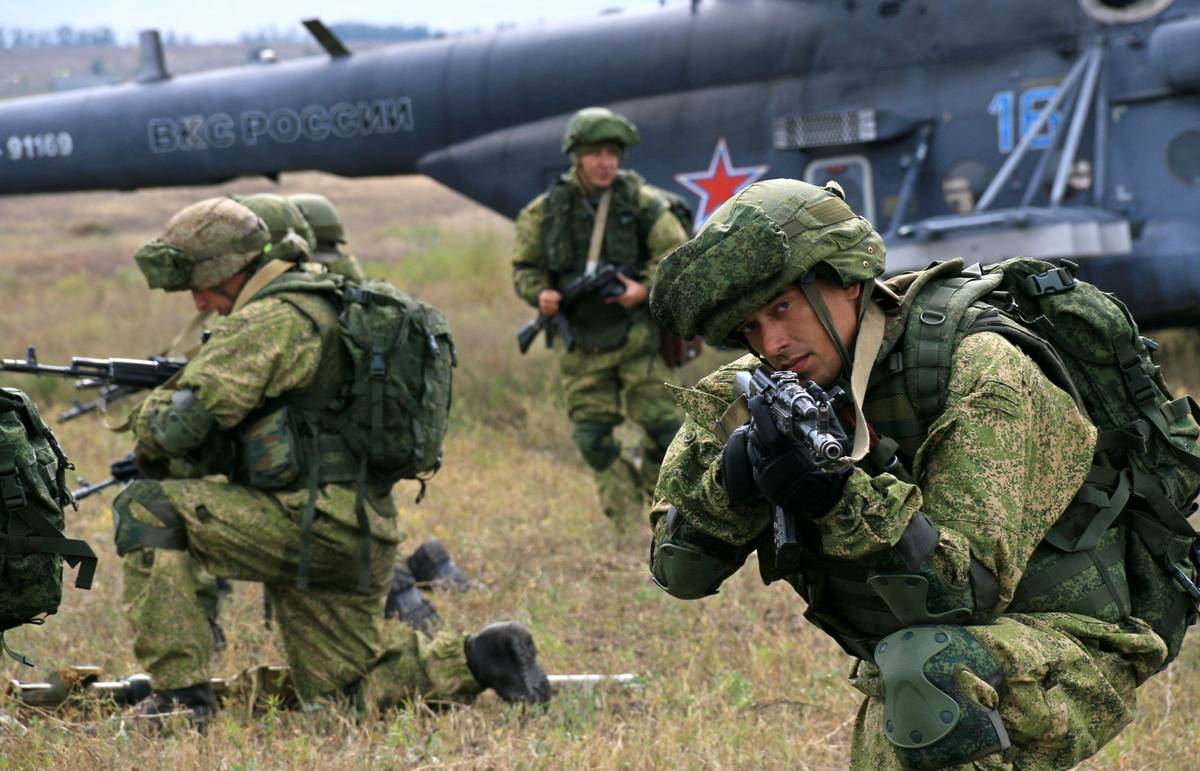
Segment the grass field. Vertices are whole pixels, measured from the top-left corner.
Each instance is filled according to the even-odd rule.
[[[529,314],[508,287],[511,224],[422,178],[349,181],[308,173],[286,177],[279,191],[320,190],[336,201],[368,270],[445,309],[454,327],[462,364],[456,374],[457,403],[445,464],[422,505],[412,505],[413,487],[396,490],[412,547],[427,537],[440,537],[479,586],[466,594],[433,597],[448,625],[470,630],[496,618],[517,618],[532,627],[548,672],[636,672],[642,676],[640,688],[564,690],[546,707],[515,709],[486,694],[473,708],[436,711],[421,705],[360,721],[333,709],[309,714],[226,710],[207,733],[149,737],[125,728],[113,710],[87,706],[54,714],[35,713],[0,700],[0,768],[427,768],[843,768],[858,694],[843,681],[848,662],[831,641],[803,620],[800,600],[783,584],[763,588],[751,563],[715,597],[691,604],[672,600],[649,583],[645,531],[617,537],[600,514],[588,473],[577,458],[555,386],[553,358],[540,348],[521,358],[511,333]],[[12,358],[34,343],[45,362],[72,356],[143,356],[165,345],[191,314],[187,296],[148,292],[129,256],[179,207],[208,195],[266,189],[269,183],[242,182],[217,188],[0,198],[0,353]],[[7,639],[39,664],[33,673],[2,659],[0,675],[34,680],[56,665],[96,664],[115,677],[138,671],[120,606],[120,567],[111,546],[110,493],[87,501],[69,517],[69,533],[89,540],[102,560],[91,592],[68,591],[62,610],[42,627],[16,630]],[[1200,747],[1195,716],[1200,710],[1200,635],[1193,635],[1179,660],[1141,689],[1138,719],[1084,768],[1195,768]],[[282,663],[281,649],[261,622],[259,588],[238,582],[222,619],[231,643],[216,667],[228,675],[254,663]],[[96,417],[63,425],[58,433],[81,474],[94,481],[106,476],[107,463],[128,450],[128,437],[106,431]],[[72,394],[66,383],[4,378],[35,395],[49,416],[64,408]],[[1188,336],[1170,335],[1168,347],[1195,362]],[[693,365],[683,378],[695,379],[702,365]]]

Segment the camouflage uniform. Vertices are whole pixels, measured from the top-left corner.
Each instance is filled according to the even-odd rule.
[[[733,377],[763,365],[756,356],[746,356],[716,371],[690,389],[675,389],[687,418],[664,460],[651,517],[656,529],[650,567],[660,585],[685,599],[709,594],[755,550],[764,581],[786,580],[809,602],[805,615],[855,657],[850,682],[866,696],[855,723],[850,762],[854,768],[901,768],[903,754],[888,737],[896,723],[912,715],[887,713],[880,667],[888,647],[926,642],[924,674],[978,708],[959,722],[948,710],[941,718],[955,720],[956,732],[920,760],[932,768],[973,758],[978,768],[1068,767],[1091,755],[1132,720],[1136,686],[1157,670],[1167,654],[1165,643],[1146,623],[1131,617],[1107,620],[1063,612],[1020,612],[1013,598],[1031,555],[1080,487],[1091,463],[1097,433],[1066,393],[1051,383],[1030,357],[998,334],[982,333],[965,336],[953,353],[945,406],[901,468],[886,471],[872,454],[851,470],[840,497],[827,513],[803,519],[801,566],[789,572],[776,567],[770,503],[732,503],[722,477],[723,450],[731,431],[750,416]],[[656,316],[679,334],[700,323],[709,338],[725,339],[747,310],[713,307],[704,295],[701,258],[689,265],[674,254],[661,269],[652,304]],[[779,266],[768,256],[781,234],[744,228],[722,266],[735,275],[707,278],[745,284],[737,291],[765,304],[793,279],[769,285]],[[851,238],[843,220],[797,215],[807,227],[783,230],[834,259],[858,249],[868,277],[882,269],[877,236],[865,225]],[[888,311],[883,343],[875,360],[876,370],[892,361],[907,321],[904,294],[911,276],[876,288],[874,301]],[[767,209],[786,191],[799,192],[801,210],[810,214],[831,196],[803,183],[778,180],[752,187],[743,196]],[[710,561],[709,586],[671,587],[668,562],[677,544],[692,550],[694,561]],[[888,601],[888,575],[928,588],[920,609]],[[874,377],[862,403],[871,426],[894,419],[894,405],[872,393],[880,379]],[[736,199],[712,217],[718,225],[739,218]],[[996,719],[1002,722],[1012,748],[991,747]],[[922,528],[935,536],[911,559]],[[689,304],[709,308],[706,318],[687,318]],[[670,286],[685,267],[691,271],[688,285]],[[737,275],[737,264],[754,265],[755,274]],[[904,693],[896,693],[896,710],[904,710]]]
[[[344,366],[333,306],[318,295],[281,293],[250,302],[214,323],[211,337],[173,382],[153,391],[131,418],[140,467],[170,478],[136,480],[113,501],[117,550],[123,558],[125,607],[135,633],[135,654],[160,691],[187,688],[207,681],[212,644],[205,613],[197,597],[196,566],[216,576],[262,582],[270,594],[297,690],[302,698],[359,691],[360,685],[385,702],[421,691],[426,697],[465,700],[482,690],[465,663],[464,636],[445,634],[429,641],[401,623],[383,624],[383,605],[400,536],[389,490],[373,489],[367,495],[370,536],[370,575],[366,592],[357,589],[359,533],[353,483],[321,483],[316,494],[309,587],[297,589],[298,552],[308,491],[297,484],[261,490],[243,481],[280,460],[287,447],[255,427],[281,400],[302,398],[321,383],[340,382]],[[234,204],[215,199],[184,209],[168,227],[168,235],[144,247],[137,256],[153,287],[172,289],[215,284],[244,265],[252,267],[267,239],[251,212],[243,251],[207,256],[187,275],[180,276],[179,219],[202,222]],[[220,471],[241,484],[196,478]]]
[[[571,321],[577,347],[570,352],[560,345],[560,371],[575,441],[593,471],[604,513],[620,525],[642,508],[656,481],[661,457],[680,424],[681,414],[662,386],[672,378],[660,355],[660,333],[645,305],[626,311],[613,303],[585,320]],[[560,288],[584,273],[599,197],[585,192],[575,166],[521,211],[516,221],[516,255],[514,259],[514,286],[519,297],[536,308],[540,291]],[[662,194],[631,171],[621,171],[611,187],[612,200],[599,263],[638,265],[640,282],[651,284],[659,258],[688,238]],[[637,140],[631,124],[605,110],[591,108],[580,113],[573,122],[563,149],[573,153],[603,140],[622,147]],[[643,429],[640,470],[624,457],[612,431],[628,417]],[[599,130],[580,136],[571,134],[580,125],[580,116],[600,116]]]

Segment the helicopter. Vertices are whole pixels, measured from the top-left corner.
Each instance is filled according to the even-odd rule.
[[[588,105],[606,105],[635,121],[643,139],[625,161],[651,182],[691,201],[697,229],[722,202],[756,180],[775,177],[839,181],[851,206],[874,223],[887,242],[889,272],[918,269],[951,256],[984,263],[1016,255],[1073,261],[1082,278],[1121,295],[1142,327],[1175,326],[1200,321],[1200,124],[1200,0],[975,0],[969,4],[930,0],[695,0],[640,12],[613,14],[575,23],[446,38],[354,52],[317,18],[304,23],[324,52],[321,56],[172,77],[156,31],[141,33],[141,68],[132,82],[0,102],[0,195],[221,183],[237,177],[314,170],[350,177],[422,173],[510,218],[567,166],[558,144],[571,113]]]

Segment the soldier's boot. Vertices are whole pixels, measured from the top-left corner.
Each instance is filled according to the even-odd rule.
[[[431,585],[436,588],[453,588],[463,591],[469,588],[469,580],[453,561],[442,543],[435,539],[430,539],[417,548],[407,560],[407,565],[412,575],[418,583]]]
[[[219,709],[218,701],[210,683],[207,682],[183,688],[155,691],[132,706],[132,716],[162,726],[174,718],[181,718],[194,727],[201,728],[214,716]]]
[[[638,472],[626,458],[618,457],[608,467],[595,472],[595,479],[603,513],[610,519],[617,530],[622,532],[629,529],[646,508],[646,503],[641,479]]]
[[[420,632],[432,636],[435,628],[442,621],[433,605],[426,600],[417,587],[415,578],[406,565],[397,563],[394,567],[392,586],[388,593],[385,606],[385,618],[401,620]]]
[[[537,661],[536,647],[529,631],[519,622],[507,621],[490,624],[475,635],[466,637],[464,648],[468,669],[481,686],[494,690],[504,701],[535,703],[546,702],[550,696],[549,680]]]

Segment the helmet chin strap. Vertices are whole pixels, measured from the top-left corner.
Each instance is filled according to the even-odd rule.
[[[870,299],[875,282],[863,282],[859,300],[857,333],[854,345],[854,355],[852,359],[833,323],[832,315],[814,281],[800,281],[800,287],[836,348],[842,363],[842,371],[850,382],[852,399],[855,412],[855,429],[852,450],[845,458],[849,462],[859,462],[869,451],[869,434],[866,420],[861,408],[870,374],[883,341],[884,325],[884,314],[881,308]]]

